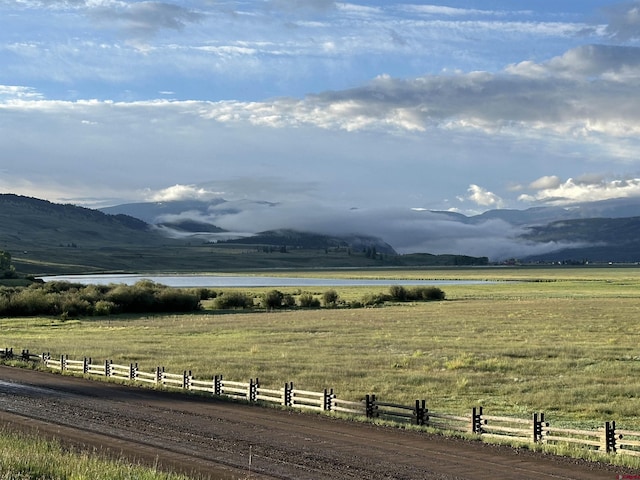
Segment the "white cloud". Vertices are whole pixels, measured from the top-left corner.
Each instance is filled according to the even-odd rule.
[[[485,207],[496,208],[502,208],[504,204],[503,200],[497,195],[477,185],[471,184],[468,189],[469,194],[468,199],[472,201],[478,205]]]
[[[31,87],[11,85],[0,85],[0,102],[9,100],[14,99],[39,99],[43,97],[41,93],[40,93],[35,89]]]
[[[552,176],[544,176],[537,179],[530,183],[529,188],[537,190],[550,189],[556,188],[560,185],[561,181],[559,177],[554,175]]]
[[[589,176],[578,179],[570,178],[561,183],[557,177],[549,177],[556,180],[547,184],[534,182],[531,188],[540,188],[536,193],[520,195],[519,200],[529,202],[541,202],[553,205],[568,205],[583,202],[589,202],[606,200],[618,198],[627,198],[640,197],[640,178],[606,180],[599,176]]]
[[[183,185],[177,184],[170,187],[154,192],[150,192],[148,195],[148,200],[155,202],[162,202],[182,200],[209,200],[220,197],[225,192],[210,191],[205,188],[194,185]]]

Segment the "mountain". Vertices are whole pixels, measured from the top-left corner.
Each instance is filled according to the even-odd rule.
[[[108,215],[96,210],[70,205],[55,204],[45,200],[9,194],[0,194],[0,236],[3,245],[18,244],[25,247],[80,244],[91,245],[105,243],[133,244],[138,242],[165,241],[155,230],[152,226],[139,219],[125,215]]]
[[[593,262],[623,261],[628,262],[640,261],[640,246],[636,247],[637,238],[631,229],[622,227],[621,222],[608,222],[597,219],[632,219],[640,215],[640,199],[632,198],[577,203],[570,206],[540,206],[522,210],[510,209],[497,209],[470,216],[448,211],[432,211],[425,215],[417,229],[409,223],[407,232],[397,230],[392,217],[372,217],[371,231],[376,231],[376,235],[363,231],[348,235],[335,235],[331,233],[339,223],[342,232],[349,224],[348,216],[325,219],[315,231],[302,228],[277,228],[259,232],[252,231],[253,221],[268,217],[271,225],[277,225],[278,218],[289,225],[294,222],[288,215],[293,214],[294,219],[314,218],[315,213],[312,208],[293,211],[276,203],[261,201],[226,201],[220,197],[209,201],[175,201],[128,204],[103,209],[105,213],[134,215],[151,224],[158,226],[168,236],[199,242],[275,247],[325,249],[343,247],[358,251],[375,248],[378,253],[394,255],[399,245],[405,253],[431,252],[432,248],[442,254],[467,255],[473,257],[488,257],[495,262],[514,258],[527,262],[581,261],[587,259]],[[218,221],[228,224],[231,217],[243,232],[228,232],[216,225]],[[570,222],[565,229],[560,222]]]
[[[270,231],[260,232],[252,236],[243,238],[228,240],[224,243],[233,244],[241,244],[256,245],[276,247],[308,249],[323,249],[338,248],[351,249],[362,251],[375,249],[378,254],[397,255],[393,247],[382,240],[374,237],[362,235],[334,236],[304,232],[289,229],[271,230]]]
[[[43,275],[108,272],[199,272],[294,268],[361,268],[387,266],[415,266],[471,264],[486,264],[487,259],[451,255],[447,256],[435,255],[406,256],[396,255],[391,246],[376,238],[360,235],[342,237],[285,230],[262,232],[243,243],[241,239],[228,242],[213,243],[199,237],[203,230],[218,231],[213,225],[185,219],[172,221],[171,232],[182,230],[184,238],[176,239],[166,235],[167,227],[149,224],[139,219],[121,213],[111,214],[78,206],[57,204],[38,199],[9,194],[0,195],[0,250],[10,254],[12,264],[20,274]],[[179,211],[183,204],[158,207],[164,212]]]
[[[634,217],[640,215],[640,200],[632,198],[623,198],[598,201],[577,203],[570,206],[548,206],[534,207],[522,210],[510,209],[497,209],[489,210],[478,215],[468,216],[459,213],[438,211],[437,213],[445,214],[463,223],[470,224],[477,224],[496,219],[501,220],[516,226],[524,226],[543,225],[562,220],[598,218],[617,218]]]
[[[407,230],[395,231],[395,240],[402,240],[411,234],[425,247],[397,255],[395,246],[379,236],[362,233],[343,235],[286,228],[247,233],[261,215],[278,214],[277,218],[292,222],[274,202],[228,202],[220,198],[210,202],[171,202],[125,205],[100,211],[71,205],[61,205],[38,199],[7,194],[0,196],[0,249],[9,252],[17,269],[24,273],[68,273],[110,271],[206,271],[268,268],[356,268],[390,266],[480,265],[514,258],[524,263],[549,262],[640,262],[640,201],[634,199],[584,203],[571,208],[541,207],[524,210],[491,210],[479,215],[470,216],[449,212],[427,212]],[[224,218],[224,212],[233,212],[236,224],[246,221],[245,232],[227,232],[215,225],[214,219]],[[394,224],[390,217],[373,218],[378,231]],[[438,255],[428,253],[431,245],[440,245]],[[325,224],[330,229],[336,222],[344,220],[330,218]],[[139,214],[150,222],[132,216],[124,212]],[[315,212],[305,209],[304,216],[313,216]]]
[[[524,260],[532,262],[554,261],[575,262],[589,261],[596,262],[635,263],[640,261],[640,216],[621,218],[600,218],[574,219],[557,221],[541,226],[533,226],[522,236],[525,240],[540,243],[554,242],[559,245],[573,245],[570,247],[561,247],[556,251],[538,255],[532,255]]]

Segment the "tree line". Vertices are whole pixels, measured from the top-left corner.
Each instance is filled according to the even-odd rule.
[[[421,287],[407,288],[400,286],[391,286],[388,293],[368,294],[359,300],[345,302],[333,288],[319,294],[302,291],[296,294],[284,293],[276,289],[257,295],[236,290],[218,291],[207,288],[173,288],[147,280],[142,280],[132,285],[119,284],[99,285],[87,285],[64,281],[36,282],[26,287],[0,287],[0,316],[9,317],[42,316],[58,316],[64,319],[91,316],[103,316],[115,314],[130,314],[195,312],[203,309],[203,300],[209,300],[206,308],[219,310],[254,309],[274,310],[278,309],[355,308],[381,305],[387,302],[424,301],[445,300],[445,293],[437,287]]]

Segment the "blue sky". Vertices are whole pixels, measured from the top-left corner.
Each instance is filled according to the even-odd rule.
[[[640,196],[640,1],[441,1],[421,2],[300,0],[123,2],[114,0],[0,0],[0,191],[95,207],[140,201],[222,197],[233,202],[269,201],[278,207],[211,217],[225,229],[280,227],[366,229],[370,233],[385,233],[371,224],[393,226],[395,245],[404,251],[447,248],[412,239],[429,235],[427,210],[448,210],[471,214],[491,209],[573,204],[581,201]]]

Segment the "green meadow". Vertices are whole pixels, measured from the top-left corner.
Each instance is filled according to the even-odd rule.
[[[243,381],[258,377],[262,385],[276,388],[290,381],[306,391],[333,388],[339,399],[358,400],[371,392],[384,401],[412,404],[416,399],[425,399],[429,410],[446,413],[469,413],[473,406],[483,406],[487,414],[528,417],[534,412],[543,412],[552,424],[596,429],[606,420],[615,420],[619,428],[640,430],[640,267],[510,268],[297,272],[301,276],[444,280],[449,279],[491,280],[483,285],[441,285],[446,301],[389,304],[373,308],[331,308],[273,311],[219,311],[206,309],[194,314],[95,317],[65,320],[43,317],[0,319],[1,347],[26,348],[35,353],[68,354],[72,360],[91,356],[95,363],[110,359],[117,363],[138,362],[141,370],[152,371],[159,365],[176,374],[189,369],[197,379],[221,374],[225,379]],[[386,291],[384,287],[348,287],[336,289],[341,299],[352,302],[368,294]],[[320,297],[325,289],[282,289],[287,294],[311,293]],[[247,294],[259,296],[268,289],[244,289]]]

